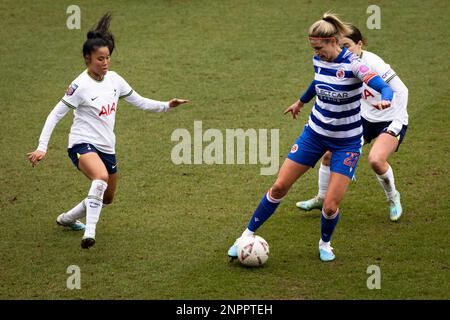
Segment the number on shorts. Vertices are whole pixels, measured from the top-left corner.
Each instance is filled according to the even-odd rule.
[[[354,168],[357,162],[359,157],[359,153],[353,152],[348,152],[345,154],[349,155],[344,161],[343,163],[348,166]]]

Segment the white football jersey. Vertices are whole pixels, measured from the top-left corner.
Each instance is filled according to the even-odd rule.
[[[119,98],[131,95],[133,91],[129,84],[119,75],[113,71],[108,71],[102,80],[98,81],[89,76],[86,69],[70,85],[61,101],[68,107],[74,109],[74,119],[70,130],[68,147],[70,148],[74,145],[82,143],[91,143],[99,150],[104,153],[115,154],[115,140],[114,127]]]
[[[408,123],[408,116],[406,108],[403,104],[406,104],[405,97],[401,97],[396,94],[395,89],[389,82],[397,76],[394,70],[377,55],[371,52],[363,50],[361,56],[360,55],[361,60],[381,77],[384,81],[390,85],[394,92],[394,97],[389,108],[382,110],[376,109],[373,105],[381,100],[381,94],[376,91],[365,84],[363,86],[363,90],[361,102],[361,113],[362,117],[371,122],[388,122],[396,119],[406,126]]]

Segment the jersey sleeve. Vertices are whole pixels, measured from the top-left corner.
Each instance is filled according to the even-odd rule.
[[[367,61],[372,69],[374,71],[387,83],[395,77],[396,75],[395,71],[391,68],[389,64],[385,63],[385,61],[380,57],[373,53],[368,57]]]
[[[143,110],[155,112],[166,112],[170,110],[171,109],[169,106],[169,102],[164,102],[150,99],[140,96],[137,92],[133,91],[132,91],[130,95],[124,98],[126,99],[124,100]]]
[[[119,89],[120,95],[119,93],[119,98],[125,98],[129,96],[133,93],[133,90],[126,80],[118,74],[116,73]]]
[[[351,69],[354,75],[366,84],[368,84],[370,80],[376,76],[377,76],[377,73],[373,70],[359,58],[355,56],[354,56],[351,61]]]
[[[50,113],[47,118],[41,133],[39,140],[39,144],[37,150],[45,152],[47,151],[48,144],[53,131],[56,125],[68,112],[70,110],[66,103],[61,100],[54,108]]]
[[[392,101],[392,106],[390,107],[395,109],[395,115],[393,120],[387,129],[398,135],[404,125],[407,125],[408,121],[407,105],[408,99],[408,90],[404,83],[403,83],[399,77],[395,77],[389,84],[394,92],[394,97]]]
[[[308,88],[305,92],[299,99],[302,103],[308,103],[316,95],[315,84],[315,80],[313,80]]]
[[[83,101],[81,93],[81,89],[75,80],[68,88],[64,96],[61,100],[61,102],[65,104],[68,107],[72,109],[77,109],[80,104],[82,104]]]

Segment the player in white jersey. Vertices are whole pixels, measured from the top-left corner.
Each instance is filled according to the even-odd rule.
[[[370,151],[368,158],[369,163],[376,174],[377,179],[384,190],[388,203],[390,220],[398,221],[403,212],[400,200],[400,193],[396,190],[393,171],[387,160],[393,153],[397,151],[404,138],[408,124],[407,104],[408,96],[408,90],[395,71],[378,56],[371,52],[362,49],[366,42],[357,27],[351,26],[352,32],[340,40],[341,46],[345,47],[357,55],[382,78],[386,81],[394,92],[391,108],[381,111],[371,106],[380,99],[379,93],[364,85],[361,103],[361,112],[365,143],[369,143],[374,139],[376,139]],[[330,172],[330,166],[331,152],[327,152],[324,156],[319,170],[318,193],[315,197],[309,200],[297,202],[296,206],[304,210],[321,209],[328,187]]]
[[[327,194],[323,205],[321,225],[321,238],[319,242],[319,256],[322,261],[333,261],[335,257],[330,243],[331,237],[339,218],[339,205],[353,176],[360,155],[362,144],[362,131],[360,102],[363,83],[381,93],[381,99],[375,103],[374,107],[381,109],[389,107],[393,92],[384,81],[355,55],[346,49],[339,46],[339,38],[351,31],[349,27],[333,15],[327,13],[309,28],[309,41],[316,54],[313,58],[315,77],[305,94],[296,102],[286,109],[285,114],[291,113],[295,120],[301,108],[315,96],[317,96],[307,124],[303,132],[296,141],[281,168],[275,182],[261,200],[241,237],[250,236],[274,213],[282,199],[286,195],[293,184],[320,159],[327,150],[333,151],[331,163],[331,177]],[[238,238],[228,251],[228,255],[233,258],[237,257]]]
[[[108,29],[111,19],[111,14],[105,14],[94,29],[88,32],[86,41],[83,46],[83,55],[87,68],[71,83],[64,96],[48,116],[39,139],[39,145],[35,151],[28,153],[28,157],[33,167],[44,158],[53,129],[56,125],[69,111],[73,109],[74,117],[69,136],[68,149],[69,156],[76,167],[87,177],[92,181],[87,197],[72,209],[59,215],[55,221],[60,225],[67,226],[75,230],[85,230],[81,243],[81,248],[89,248],[95,244],[96,227],[102,207],[112,202],[116,188],[117,170],[117,164],[115,154],[115,138],[114,131],[115,117],[120,98],[144,110],[159,112],[165,112],[188,101],[181,99],[173,99],[167,102],[156,101],[141,97],[120,75],[113,71],[109,71],[110,57],[114,48],[114,38]],[[86,226],[78,220],[86,215]]]

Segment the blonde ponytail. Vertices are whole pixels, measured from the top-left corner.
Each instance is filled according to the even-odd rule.
[[[326,12],[321,19],[312,24],[308,32],[310,38],[315,38],[325,40],[330,40],[333,38],[335,38],[337,42],[339,39],[347,34],[350,34],[352,31],[348,23],[343,22],[335,15],[330,12]]]

